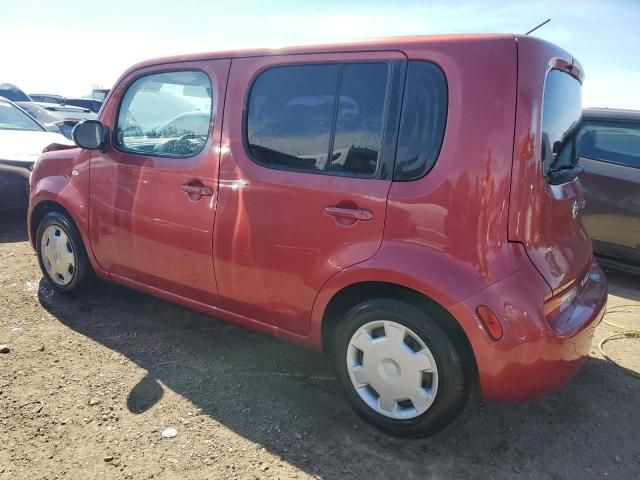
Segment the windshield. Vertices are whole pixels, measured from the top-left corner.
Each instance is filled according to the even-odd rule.
[[[13,130],[36,131],[42,131],[45,129],[25,113],[10,103],[4,102],[0,102],[0,130]]]

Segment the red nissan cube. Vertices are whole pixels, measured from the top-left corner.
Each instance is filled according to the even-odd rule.
[[[542,395],[562,385],[588,356],[594,330],[603,315],[607,292],[605,276],[592,257],[592,248],[580,215],[584,204],[580,183],[576,137],[581,118],[582,67],[569,53],[539,39],[514,35],[459,35],[389,39],[339,45],[199,54],[147,61],[128,69],[111,91],[96,121],[81,122],[73,132],[77,148],[43,153],[32,172],[28,230],[45,278],[58,293],[74,293],[86,286],[93,275],[334,356],[338,379],[353,410],[372,424],[392,434],[419,438],[440,431],[459,414],[476,385],[487,400],[525,401]]]

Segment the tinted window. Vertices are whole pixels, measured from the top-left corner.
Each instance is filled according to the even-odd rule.
[[[267,70],[258,77],[251,91],[247,127],[247,135],[250,152],[256,160],[269,166],[305,171],[323,171],[326,167],[330,143],[339,65],[309,65],[301,66],[280,67]]]
[[[343,172],[353,174],[372,175],[376,172],[383,134],[382,130],[386,96],[388,69],[387,64],[378,63],[372,64],[343,65],[339,91],[339,99],[336,117],[335,134],[330,165],[330,170],[336,172]]]
[[[0,101],[0,130],[18,130],[41,131],[45,130],[38,123],[18,108],[8,102]]]
[[[389,67],[386,63],[362,63],[276,67],[266,71],[258,77],[251,91],[247,121],[247,139],[250,152],[255,160],[268,166],[301,171],[370,176],[376,173],[382,141]]]
[[[408,65],[397,150],[394,180],[411,180],[419,178],[426,174],[434,165],[439,153],[443,139],[447,113],[447,87],[444,75],[438,67],[430,63],[415,61],[410,61]]]
[[[545,178],[551,170],[571,168],[576,165],[578,160],[578,149],[576,145],[576,138],[579,130],[582,112],[582,106],[581,85],[578,80],[567,73],[557,70],[551,70],[548,75],[545,84],[542,113],[542,162]]]
[[[138,79],[131,84],[124,96],[119,111],[116,129],[116,144],[121,150],[148,155],[175,157],[186,157],[194,155],[201,151],[207,141],[213,100],[211,84],[206,73],[195,71],[181,71],[149,75]],[[193,114],[193,121],[183,123],[178,120],[187,114]],[[172,124],[174,128],[162,128]]]
[[[580,148],[580,155],[590,158],[640,168],[640,125],[626,122],[605,122],[585,121],[581,129]]]

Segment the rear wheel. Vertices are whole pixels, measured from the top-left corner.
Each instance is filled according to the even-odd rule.
[[[72,221],[65,215],[59,212],[50,212],[43,217],[38,227],[36,235],[36,249],[42,273],[56,291],[69,294],[77,292],[84,288],[90,279],[92,272],[86,252],[79,233]]]
[[[353,409],[368,422],[391,434],[408,437],[425,437],[438,432],[452,421],[464,407],[469,389],[464,362],[463,348],[458,339],[451,336],[431,315],[408,302],[389,299],[377,299],[363,302],[351,308],[339,324],[336,331],[335,359],[339,380]]]

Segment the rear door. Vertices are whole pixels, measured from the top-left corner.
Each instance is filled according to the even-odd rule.
[[[597,253],[638,264],[640,264],[640,123],[631,121],[596,119],[585,119],[581,127],[580,148],[580,163],[586,170],[581,178],[587,202],[584,214],[584,220],[588,231],[594,243],[594,248]]]
[[[226,104],[222,146],[219,204],[214,235],[215,265],[221,299],[227,310],[302,334],[308,332],[310,313],[316,294],[329,278],[344,268],[372,257],[382,241],[387,195],[391,184],[392,166],[398,123],[398,115],[405,56],[396,52],[329,54],[234,59],[231,68]]]
[[[531,37],[518,37],[518,87],[511,199],[509,207],[509,239],[523,244],[530,259],[555,293],[560,291],[582,276],[589,267],[592,256],[592,246],[580,215],[583,204],[583,194],[580,180],[574,177],[554,181],[554,171],[570,171],[578,163],[578,148],[576,141],[582,114],[581,93],[582,71],[580,65],[566,52],[553,45]]]

